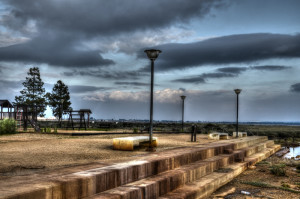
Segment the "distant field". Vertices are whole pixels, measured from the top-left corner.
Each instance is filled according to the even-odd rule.
[[[256,135],[267,136],[271,139],[281,139],[279,140],[298,142],[297,140],[300,138],[300,126],[284,125],[273,125],[243,124],[239,124],[239,131],[246,132],[250,135]],[[90,127],[86,130],[91,131],[120,131],[136,133],[147,133],[149,124],[146,122],[101,122],[97,121],[92,123],[90,123]],[[213,131],[224,132],[231,134],[235,131],[235,124],[222,123],[184,123],[184,132],[190,133],[192,124],[195,124],[198,126],[198,133],[206,134]],[[162,122],[164,123],[154,122],[154,131],[158,132],[169,133],[178,133],[182,132],[182,127],[180,122]],[[41,127],[42,128],[59,126],[58,123],[52,122],[39,122]],[[68,123],[64,120],[62,129],[66,129]],[[76,127],[75,130],[79,130]],[[71,130],[71,128],[68,129]]]

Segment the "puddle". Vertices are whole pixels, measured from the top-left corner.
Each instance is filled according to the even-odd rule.
[[[298,147],[290,147],[290,152],[284,155],[283,157],[289,159],[295,158],[295,160],[300,160],[300,146],[296,146]],[[295,157],[299,156],[298,157],[298,158]]]

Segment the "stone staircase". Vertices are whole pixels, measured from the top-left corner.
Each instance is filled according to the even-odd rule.
[[[145,156],[137,157],[134,161],[105,165],[99,167],[66,174],[46,176],[37,183],[28,181],[26,186],[16,188],[17,193],[8,192],[3,196],[3,187],[0,188],[0,198],[12,199],[13,198],[61,198],[114,199],[127,199],[180,198],[206,198],[217,189],[230,181],[245,170],[250,166],[268,157],[280,149],[280,145],[274,145],[274,142],[267,140],[267,137],[258,137],[255,136],[215,142],[208,145],[200,145],[196,147],[183,147],[155,153],[151,153]]]

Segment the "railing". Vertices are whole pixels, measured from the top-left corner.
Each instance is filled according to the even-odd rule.
[[[13,112],[0,112],[0,120],[7,119],[15,119],[15,113]]]

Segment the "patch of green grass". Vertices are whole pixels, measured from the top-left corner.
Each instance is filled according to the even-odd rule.
[[[271,166],[270,165],[270,169],[271,173],[277,176],[285,176],[286,174],[286,168],[285,170],[286,165],[284,164],[275,164]]]
[[[257,163],[256,165],[269,165],[270,163],[268,161],[264,160],[262,161]]]
[[[281,187],[286,188],[290,188],[290,185],[285,183],[283,183],[282,182]]]
[[[282,189],[280,190],[288,191],[294,193],[300,193],[300,191],[295,190],[287,187],[273,187],[275,188]]]
[[[258,187],[265,188],[272,188],[272,185],[262,182],[254,181],[241,181],[242,184],[246,184]]]

